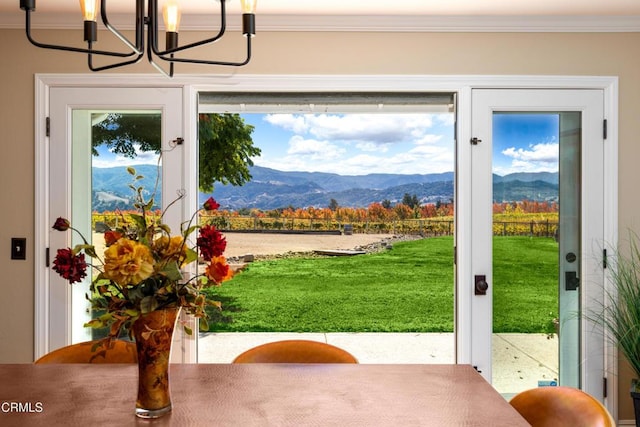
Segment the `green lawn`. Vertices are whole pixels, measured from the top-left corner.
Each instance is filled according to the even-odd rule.
[[[255,262],[233,279],[214,291],[223,305],[223,312],[211,311],[210,331],[331,332],[449,332],[453,330],[453,237],[441,237],[398,243],[390,250],[379,253],[349,257],[293,258]],[[516,331],[521,332],[549,332],[556,309],[554,289],[557,266],[557,246],[552,239],[511,237],[497,237],[495,250],[501,261],[495,272],[496,313],[495,318],[496,332]],[[535,271],[524,271],[523,259],[529,260]]]

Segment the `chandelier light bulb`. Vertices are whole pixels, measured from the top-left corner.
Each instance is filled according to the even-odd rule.
[[[96,21],[98,14],[98,0],[80,0],[80,4],[82,16],[84,21]]]
[[[181,13],[179,5],[177,0],[169,0],[165,2],[163,9],[163,16],[166,32],[178,32],[179,27],[180,23]]]
[[[256,9],[257,0],[241,0],[241,5],[242,13],[245,14],[254,14]]]

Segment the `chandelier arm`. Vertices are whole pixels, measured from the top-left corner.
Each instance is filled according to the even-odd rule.
[[[129,57],[136,54],[136,52],[125,53],[123,52],[115,52],[89,49],[58,45],[42,43],[34,39],[31,34],[31,27],[30,10],[25,10],[26,15],[25,22],[25,30],[27,38],[32,45],[41,48],[73,52],[91,54],[107,56],[122,57],[122,58]]]
[[[147,48],[146,50],[148,62],[158,71],[164,75],[169,78],[173,77],[174,69],[174,64],[171,62],[169,65],[169,71],[164,70],[161,66],[154,61],[154,56],[152,50],[153,43],[153,39],[156,38],[157,40],[157,26],[155,30],[150,27],[147,31]],[[150,13],[151,11],[151,5],[150,7]]]
[[[101,0],[101,5],[100,9],[102,22],[107,29],[137,54],[142,54],[144,51],[144,37],[143,39],[145,21],[144,10],[144,0],[136,0],[136,41],[135,45],[132,43],[119,31],[109,22],[106,11],[106,0]]]
[[[151,31],[155,34],[152,47],[153,53],[158,56],[163,56],[167,54],[174,53],[211,43],[213,43],[222,38],[226,31],[226,0],[219,0],[220,4],[220,13],[221,19],[220,28],[217,34],[210,38],[171,49],[160,51],[157,46],[157,35],[158,29],[156,20],[154,20],[154,27]],[[157,2],[157,0],[153,0],[151,1]],[[153,13],[157,13],[157,9]]]
[[[88,54],[88,66],[90,70],[95,72],[100,71],[116,68],[127,65],[134,64],[140,61],[144,55],[144,53],[140,53],[136,58],[130,60],[98,67],[93,66],[93,59],[91,54]]]
[[[250,62],[251,56],[251,37],[247,36],[247,55],[245,59],[240,62],[218,61],[205,60],[193,59],[181,58],[167,57],[163,55],[155,55],[159,58],[165,61],[172,63],[178,62],[183,63],[188,63],[208,65],[235,66],[243,66]]]

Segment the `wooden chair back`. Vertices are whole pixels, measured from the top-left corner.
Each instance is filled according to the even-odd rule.
[[[511,398],[510,403],[533,427],[555,427],[578,426],[601,427],[615,427],[615,422],[605,407],[596,399],[590,395],[576,388],[559,386],[541,387],[524,391]]]
[[[322,342],[307,340],[281,340],[283,341],[272,342],[254,347],[238,355],[233,361],[233,363],[358,363],[357,359],[350,353],[338,347]]]
[[[120,340],[112,340],[110,348],[99,347],[93,352],[93,348],[100,340],[95,340],[71,345],[55,350],[41,357],[34,362],[35,364],[56,363],[137,363],[137,355],[135,342]]]

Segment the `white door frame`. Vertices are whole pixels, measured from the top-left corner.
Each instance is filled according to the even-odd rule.
[[[47,315],[47,299],[44,267],[47,229],[42,208],[47,196],[48,159],[44,118],[48,116],[48,89],[53,86],[150,87],[184,87],[184,112],[185,122],[184,137],[186,141],[197,141],[197,95],[199,91],[295,91],[393,91],[397,92],[436,91],[454,92],[458,93],[457,142],[457,185],[456,206],[458,217],[456,228],[457,260],[456,289],[460,289],[463,282],[472,280],[469,239],[471,226],[469,218],[463,214],[470,211],[471,165],[471,90],[477,88],[529,88],[604,89],[605,99],[605,117],[608,121],[609,132],[605,149],[605,206],[604,210],[605,240],[615,246],[618,237],[617,216],[618,107],[618,78],[614,76],[498,76],[371,75],[200,75],[178,76],[170,80],[158,75],[128,74],[64,74],[37,74],[35,84],[35,154],[36,209],[35,242],[35,347],[36,356],[45,352],[47,339],[44,319]],[[457,363],[468,364],[472,361],[470,336],[471,326],[471,296],[456,291],[456,357]],[[196,183],[196,147],[187,147],[183,160],[186,172],[184,185]],[[613,375],[606,403],[615,417],[617,405],[617,377]],[[617,373],[617,353],[609,345],[604,370]],[[189,354],[185,360],[196,361],[196,354]],[[197,202],[186,203],[195,211]]]
[[[604,281],[602,263],[600,259],[604,244],[602,211],[604,204],[602,199],[604,176],[602,151],[605,143],[603,133],[603,89],[544,90],[538,89],[477,89],[473,92],[474,112],[473,122],[474,137],[483,140],[473,147],[474,154],[473,181],[474,212],[472,219],[474,227],[472,241],[474,254],[473,261],[475,274],[486,274],[489,287],[486,295],[474,297],[474,361],[488,380],[492,378],[492,356],[490,348],[483,348],[485,342],[490,342],[492,334],[492,291],[494,283],[492,276],[492,194],[493,124],[492,120],[494,112],[580,112],[582,140],[579,163],[584,171],[576,189],[582,193],[580,212],[582,231],[576,231],[581,237],[581,246],[578,276],[580,280],[579,292],[560,291],[560,331],[567,327],[567,333],[560,333],[560,359],[571,361],[561,365],[560,386],[568,379],[562,372],[571,373],[567,366],[575,367],[575,379],[581,378],[581,388],[599,399],[603,399],[603,386],[604,344],[601,340],[603,328],[576,315],[581,308],[588,313],[601,309],[598,302],[604,300],[603,289]],[[564,246],[561,237],[560,250]],[[558,284],[564,283],[562,276]],[[581,338],[576,334],[579,329]],[[564,204],[561,200],[561,211]]]

